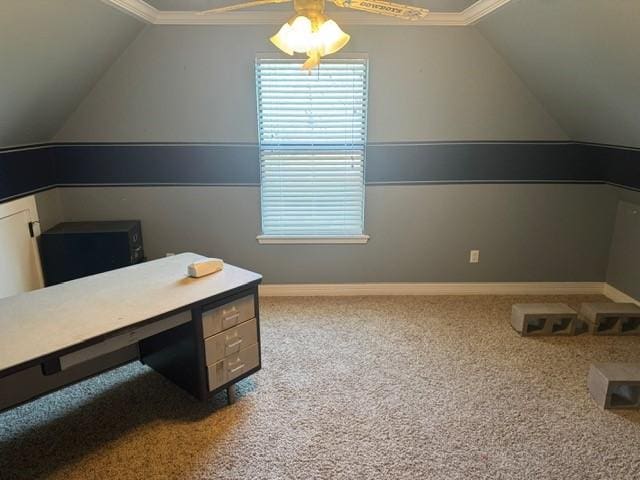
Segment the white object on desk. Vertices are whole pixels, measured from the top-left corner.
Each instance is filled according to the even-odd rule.
[[[196,261],[188,265],[188,276],[195,278],[199,278],[219,271],[223,269],[224,263],[221,259],[215,258],[207,258],[205,259]]]

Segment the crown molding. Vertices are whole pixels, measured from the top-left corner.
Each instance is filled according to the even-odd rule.
[[[465,19],[465,25],[471,25],[476,23],[482,18],[508,3],[511,0],[479,0],[460,13]]]
[[[148,23],[154,24],[157,17],[160,12],[159,10],[142,0],[101,0],[106,4]]]
[[[101,0],[106,4],[131,15],[147,23],[158,25],[277,25],[287,20],[291,15],[289,11],[241,11],[205,16],[192,11],[160,11],[143,0]],[[378,15],[371,15],[350,10],[344,11],[332,12],[331,16],[347,25],[377,25],[400,26],[466,26],[474,24],[482,18],[509,2],[511,0],[480,0],[461,12],[433,12],[421,19],[409,21]]]
[[[246,11],[230,12],[213,16],[205,16],[197,15],[192,12],[176,11],[160,11],[152,23],[158,25],[280,25],[291,17],[291,11],[274,10],[256,12]],[[346,25],[370,25],[415,26],[462,26],[466,25],[456,13],[433,13],[422,19],[409,22],[399,19],[377,15],[369,15],[353,11],[339,11],[331,13],[331,17]]]

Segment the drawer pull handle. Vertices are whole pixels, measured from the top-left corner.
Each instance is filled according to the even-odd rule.
[[[235,312],[230,315],[227,316],[226,312],[223,316],[225,321],[234,320],[236,320],[239,316],[239,312]]]
[[[243,339],[241,338],[236,341],[226,345],[227,348],[234,348],[241,344],[243,341]]]
[[[244,363],[243,363],[234,368],[230,369],[229,368],[229,373],[231,374],[235,373],[240,370],[244,368]]]

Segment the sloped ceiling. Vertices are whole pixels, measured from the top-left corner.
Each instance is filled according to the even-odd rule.
[[[573,140],[640,147],[640,56],[637,52],[640,44],[640,0],[512,0],[479,22],[478,28],[521,78]],[[144,23],[98,0],[0,0],[0,147],[50,141],[93,87],[144,27]],[[455,4],[464,4],[468,0],[456,0]]]
[[[107,69],[130,43],[144,26],[141,22],[96,0],[0,0],[0,133],[0,147],[44,142],[50,140],[66,119]]]
[[[480,21],[479,29],[504,57],[573,140],[627,146],[640,147],[640,0],[514,0]]]

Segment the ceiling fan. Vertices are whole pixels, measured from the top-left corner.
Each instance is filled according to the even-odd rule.
[[[290,55],[297,53],[306,53],[308,58],[303,65],[303,69],[311,69],[318,65],[321,57],[337,52],[348,43],[350,36],[341,30],[335,21],[330,19],[324,14],[325,0],[293,0],[293,4],[296,13],[270,40],[277,48]],[[347,8],[409,20],[415,20],[424,17],[428,14],[428,10],[423,8],[400,4],[383,0],[331,0],[337,7]],[[246,8],[270,4],[286,3],[292,0],[256,0],[247,2],[198,12],[199,15],[213,15]]]

